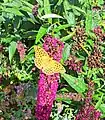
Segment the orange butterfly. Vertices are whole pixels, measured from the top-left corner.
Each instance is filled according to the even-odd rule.
[[[35,63],[36,67],[42,70],[42,72],[48,75],[51,75],[55,73],[65,73],[66,71],[64,67],[58,62],[52,59],[44,49],[39,46],[36,46],[34,47],[35,51]]]

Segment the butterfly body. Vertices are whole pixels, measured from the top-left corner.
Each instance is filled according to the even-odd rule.
[[[51,75],[55,73],[64,73],[65,72],[65,68],[58,62],[54,60],[53,61],[53,57],[52,59],[45,50],[39,46],[36,46],[34,47],[35,51],[35,63],[36,67],[42,70],[42,72],[48,75]]]

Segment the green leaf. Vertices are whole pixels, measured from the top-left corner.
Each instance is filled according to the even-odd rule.
[[[65,12],[65,17],[68,23],[68,24],[73,25],[75,25],[75,17],[73,12]]]
[[[51,13],[49,0],[44,0],[44,10],[45,14],[50,14]]]
[[[32,8],[26,7],[24,6],[19,9],[22,10],[26,12],[32,13]]]
[[[85,22],[86,26],[85,24],[86,28],[86,32],[88,33],[91,29],[92,31],[92,11],[88,11],[86,15],[86,21]]]
[[[69,14],[67,18],[69,17],[68,21],[69,19],[71,20],[67,22],[71,25],[75,25],[75,16],[73,12],[69,12]]]
[[[102,68],[100,68],[98,69],[101,74],[104,74],[104,69]]]
[[[70,8],[70,4],[69,4],[68,0],[64,0],[63,4],[65,12],[67,13],[67,12]]]
[[[82,15],[79,13],[81,12],[76,11],[78,10],[73,9],[73,13],[78,16]]]
[[[61,25],[53,29],[54,32],[58,32],[63,29],[70,27],[72,25],[66,24],[65,25]]]
[[[0,22],[1,24],[4,20],[5,22],[5,18],[2,16],[0,16]]]
[[[9,43],[16,37],[12,35],[6,38],[1,38],[1,42],[4,43]]]
[[[94,41],[91,39],[87,39],[86,42],[89,43],[92,48],[94,44]]]
[[[97,39],[96,35],[92,32],[89,31],[87,35],[91,38],[93,39]]]
[[[64,1],[62,0],[58,0],[57,4],[58,6],[62,4],[61,3]]]
[[[75,33],[76,32],[71,32],[70,34],[61,38],[61,42],[62,40],[63,42],[69,40],[71,38],[72,38]]]
[[[86,90],[86,85],[83,79],[84,78],[77,78],[72,76],[65,73],[66,74],[61,74],[62,77],[67,81],[69,85],[77,91],[77,92],[82,93]]]
[[[51,14],[50,4],[49,0],[44,0],[44,8],[45,16],[47,14]],[[48,19],[49,23],[52,23],[52,19],[50,18]]]
[[[101,112],[105,114],[105,104],[101,104],[99,107],[99,108],[101,111]]]
[[[21,0],[21,2],[30,8],[33,8],[33,5],[28,2],[24,0]]]
[[[81,4],[85,3],[85,0],[78,0]]]
[[[28,14],[30,18],[27,18],[28,20],[34,24],[35,22],[38,23],[40,23],[34,18],[36,17],[32,16],[34,15],[28,12]]]
[[[102,102],[103,97],[103,93],[101,96],[102,97],[100,97],[98,102],[96,103],[95,107],[97,110],[100,106]]]
[[[87,64],[87,59],[86,59],[84,64],[83,69],[86,73],[87,75],[88,65],[87,67],[88,62]]]
[[[69,2],[66,0],[63,2],[64,10],[65,11],[64,17],[65,16],[66,19],[69,25],[70,24],[71,25],[71,23],[73,23],[72,19],[73,19],[73,13],[70,13],[67,11],[71,8],[69,8]],[[72,18],[70,16],[72,16]],[[72,21],[72,22],[71,21]]]
[[[81,14],[82,13],[85,17],[86,13],[86,12],[79,7],[72,5],[67,1],[69,0],[64,0],[63,4],[64,6],[65,15],[64,15],[67,20],[68,23],[72,25],[75,25],[75,15],[76,15],[80,16]],[[73,11],[74,12],[69,12],[71,11]],[[70,11],[69,11],[69,10],[70,10]]]
[[[43,1],[41,0],[36,0],[41,7],[43,6]]]
[[[46,33],[47,32],[47,28],[46,28],[42,26],[41,26],[36,37],[36,39],[35,43],[37,44],[40,40]]]
[[[60,97],[56,98],[56,101],[61,102],[62,101],[68,104],[71,104],[71,100],[68,98],[58,98]]]
[[[4,3],[1,5],[11,7],[15,7],[20,8],[22,6],[22,2],[20,1],[14,1],[10,2]]]
[[[63,61],[66,61],[68,58],[70,54],[70,45],[66,43],[63,51]]]
[[[13,57],[14,53],[15,55],[16,47],[16,42],[12,41],[10,44],[9,49],[9,60],[11,64],[11,61]]]
[[[85,16],[86,12],[79,7],[72,5],[68,5],[71,7],[68,7],[74,9],[72,10],[77,10],[79,12],[83,13]]]
[[[18,10],[20,9],[14,8],[7,8],[2,10],[5,12],[10,13],[11,13],[15,15],[22,16],[24,15]]]
[[[43,16],[39,19],[43,19],[52,18],[60,18],[65,19],[61,16],[56,14],[47,14]]]
[[[99,6],[104,4],[104,0],[98,0],[98,4]]]

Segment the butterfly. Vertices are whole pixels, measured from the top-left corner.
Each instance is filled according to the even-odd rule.
[[[53,75],[55,73],[65,73],[66,71],[64,67],[58,62],[54,60],[53,59],[53,58],[48,55],[48,54],[42,47],[38,46],[34,46],[35,54],[35,66],[38,68],[42,70],[42,72],[46,74],[47,75]]]

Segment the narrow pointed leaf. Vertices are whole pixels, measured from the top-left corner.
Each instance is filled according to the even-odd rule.
[[[9,50],[9,59],[10,63],[11,63],[14,53],[15,55],[16,47],[16,41],[15,43],[14,41],[10,43]]]
[[[41,26],[36,37],[36,39],[35,43],[37,44],[40,40],[46,33],[47,32],[47,28],[45,28]]]

